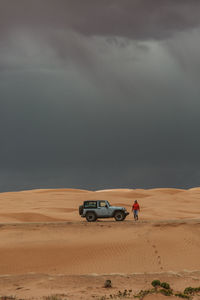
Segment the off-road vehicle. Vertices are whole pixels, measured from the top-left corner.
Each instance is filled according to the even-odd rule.
[[[81,217],[86,218],[88,222],[93,222],[97,220],[97,218],[112,218],[114,217],[116,221],[123,221],[129,213],[124,207],[121,207],[111,206],[108,201],[102,200],[89,200],[83,202],[83,205],[79,206],[79,213]]]

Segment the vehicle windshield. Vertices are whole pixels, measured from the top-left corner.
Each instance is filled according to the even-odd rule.
[[[103,201],[99,201],[99,206],[102,207],[110,207],[110,205],[108,201],[102,200]]]

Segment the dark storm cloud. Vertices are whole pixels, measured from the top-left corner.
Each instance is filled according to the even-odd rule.
[[[70,186],[96,188],[123,186],[174,186],[185,187],[199,184],[199,158],[200,144],[198,139],[200,122],[198,113],[200,108],[199,100],[200,92],[196,74],[199,74],[199,40],[200,5],[199,1],[129,1],[87,1],[50,1],[20,1],[0,0],[0,170],[0,190],[30,187],[48,187]]]
[[[113,35],[139,39],[163,38],[171,34],[175,31],[182,30],[194,27],[199,24],[199,12],[200,4],[198,0],[189,0],[191,1],[181,0],[176,1],[170,0],[161,2],[158,0],[136,0],[132,1],[128,0],[92,0],[87,0],[83,1],[79,0],[45,0],[41,1],[21,0],[16,1],[8,0],[0,0],[0,25],[1,31],[7,34],[9,30],[13,30],[17,27],[36,28],[40,30],[44,30],[69,28],[77,32],[88,35]]]

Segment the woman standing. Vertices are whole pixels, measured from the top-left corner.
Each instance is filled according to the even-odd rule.
[[[140,211],[140,207],[136,199],[133,204],[132,209],[134,216],[135,221],[139,220],[138,219],[138,211]]]

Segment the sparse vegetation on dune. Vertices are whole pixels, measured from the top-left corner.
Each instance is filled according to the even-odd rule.
[[[178,293],[173,294],[177,297],[185,299],[190,299],[190,296],[189,296],[185,294],[180,292]]]
[[[195,288],[189,287],[187,287],[186,289],[185,287],[184,294],[188,294],[192,295],[196,293],[200,292],[200,287]]]
[[[194,295],[200,293],[200,287],[196,287],[196,288],[189,287],[185,288],[184,292],[173,291],[173,290],[167,282],[160,282],[160,280],[153,280],[151,284],[152,284],[153,288],[151,289],[142,290],[135,294],[131,291],[133,290],[128,290],[126,289],[122,291],[118,291],[117,293],[108,295],[107,296],[105,295],[99,298],[99,300],[118,299],[132,299],[136,298],[137,299],[142,300],[148,295],[155,294],[159,294],[159,293],[166,296],[174,296],[185,299],[192,299]]]
[[[186,287],[183,292],[178,291],[174,291],[167,282],[160,282],[160,280],[156,279],[151,282],[152,288],[144,290],[141,290],[137,293],[133,293],[133,289],[128,289],[120,290],[116,293],[111,293],[108,295],[99,296],[95,296],[93,295],[91,299],[105,300],[118,299],[137,299],[141,300],[145,299],[146,296],[156,294],[161,294],[166,296],[172,296],[184,299],[192,300],[194,295],[200,295],[200,287]],[[52,294],[54,295],[44,296],[40,299],[47,300],[70,300],[70,296],[68,298],[66,294]],[[0,296],[0,300],[26,300],[15,296]],[[107,289],[112,289],[112,284],[111,280],[106,280],[103,287]]]
[[[153,287],[157,287],[161,286],[161,284],[160,280],[153,280],[152,283],[151,283]]]
[[[170,290],[170,285],[166,282],[162,282],[160,286],[164,289],[169,290]]]

